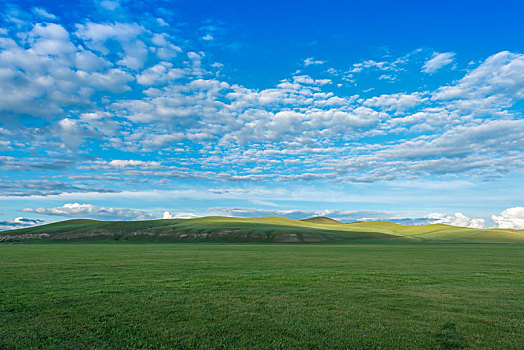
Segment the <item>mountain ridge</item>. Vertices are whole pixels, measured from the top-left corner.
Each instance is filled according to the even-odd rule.
[[[405,225],[384,221],[376,221],[345,223],[326,217],[317,217],[301,220],[270,216],[266,217],[244,218],[214,216],[189,219],[163,219],[140,221],[104,221],[85,219],[75,219],[26,228],[0,232],[0,242],[41,241],[148,241],[171,242],[228,242],[232,243],[255,242],[278,243],[342,243],[375,242],[385,241],[390,242],[446,242],[469,243],[524,243],[524,231],[508,229],[474,229],[441,224],[415,225]]]

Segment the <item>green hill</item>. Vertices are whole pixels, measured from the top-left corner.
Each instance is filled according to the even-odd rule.
[[[31,241],[35,240],[56,241],[148,241],[171,242],[260,242],[277,243],[320,242],[331,243],[354,242],[461,242],[484,243],[509,243],[524,242],[524,231],[504,229],[473,229],[440,224],[426,225],[402,225],[384,221],[360,222],[345,224],[326,217],[319,217],[302,220],[296,220],[279,217],[237,218],[230,217],[204,217],[193,219],[179,219],[136,221],[102,221],[78,219],[21,229],[0,232],[0,242]]]
[[[342,223],[338,221],[331,218],[320,216],[321,217],[316,217],[305,219],[299,220],[302,221],[311,223],[326,224],[340,224]]]

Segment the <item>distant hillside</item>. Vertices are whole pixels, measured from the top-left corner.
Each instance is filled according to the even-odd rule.
[[[305,219],[300,220],[300,221],[313,223],[322,224],[340,224],[342,223],[338,221],[328,217],[319,216],[321,217],[316,217]]]
[[[402,225],[384,221],[360,222],[345,224],[326,217],[319,217],[302,220],[296,220],[279,217],[240,218],[226,217],[204,217],[193,219],[179,219],[136,221],[102,221],[79,219],[21,229],[0,232],[0,242],[40,241],[146,241],[169,242],[237,242],[296,243],[303,242],[348,243],[371,242],[460,242],[483,243],[524,243],[524,231],[504,229],[473,229],[440,224],[426,225]]]

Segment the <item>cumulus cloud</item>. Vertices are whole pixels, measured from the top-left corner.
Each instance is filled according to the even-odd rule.
[[[44,8],[34,7],[32,10],[33,13],[38,16],[44,19],[49,20],[54,20],[58,18],[54,15],[45,10]]]
[[[52,23],[44,24],[36,23],[31,30],[20,34],[24,41],[17,38],[0,38],[0,64],[2,68],[0,75],[0,113],[8,113],[12,115],[28,115],[50,119],[56,119],[64,116],[69,108],[86,108],[94,106],[93,95],[98,91],[123,92],[130,88],[126,85],[132,78],[130,74],[118,68],[111,68],[112,64],[105,59],[73,43],[71,34],[61,25]]]
[[[59,121],[56,129],[58,133],[63,141],[64,146],[68,149],[76,149],[79,145],[83,143],[83,139],[89,137],[96,137],[96,132],[95,132],[87,126],[82,124],[80,121],[67,118],[65,118]]]
[[[172,213],[168,211],[165,211],[163,214],[163,219],[188,219],[200,217],[199,216],[193,213],[185,213],[181,212],[177,213]]]
[[[8,230],[22,228],[29,227],[41,224],[45,221],[38,219],[31,219],[22,217],[18,217],[12,220],[0,220],[0,230]]]
[[[505,210],[499,215],[492,215],[492,221],[496,224],[498,228],[523,229],[524,229],[524,207],[513,207]]]
[[[110,11],[113,11],[119,7],[120,5],[119,1],[115,0],[103,0],[99,2],[102,7]]]
[[[434,73],[443,67],[453,62],[454,57],[455,53],[450,52],[444,53],[439,53],[435,52],[432,57],[432,58],[426,61],[422,68],[423,72],[431,74]]]
[[[227,81],[219,73],[220,66],[206,61],[206,53],[189,47],[180,48],[175,42],[190,46],[181,33],[174,34],[161,20],[126,22],[123,16],[115,23],[84,22],[73,27],[54,23],[35,23],[0,32],[0,147],[25,154],[25,161],[5,157],[0,165],[14,179],[16,171],[31,170],[38,176],[48,176],[47,171],[66,169],[76,173],[67,179],[62,173],[51,182],[35,178],[24,183],[18,179],[0,182],[0,192],[5,195],[35,195],[40,187],[42,195],[70,192],[121,190],[116,182],[108,184],[101,179],[120,177],[134,185],[178,179],[210,179],[222,181],[329,181],[365,183],[423,176],[454,176],[465,174],[488,177],[513,171],[523,166],[524,127],[518,103],[524,98],[523,57],[520,53],[501,52],[488,58],[457,81],[431,91],[394,91],[366,98],[337,92],[337,79],[367,70],[395,79],[399,72],[407,70],[410,56],[377,60],[364,60],[351,66],[348,71],[332,70],[331,79],[325,79],[325,72],[308,75],[296,72],[274,86],[261,89]],[[437,53],[424,66],[428,73],[436,71],[455,56],[451,53]],[[57,151],[74,155],[67,164],[56,159]],[[303,61],[304,65],[322,64],[320,60],[310,57]],[[79,155],[105,154],[88,162]],[[199,36],[217,32],[207,27],[200,29]],[[141,152],[140,158],[149,160],[134,160],[136,152]],[[110,159],[114,151],[122,159]]]
[[[60,207],[48,208],[26,208],[22,211],[26,212],[65,217],[82,218],[105,219],[132,220],[139,220],[154,219],[154,215],[151,214],[142,210],[122,208],[103,207],[90,204],[67,203]]]
[[[136,78],[138,83],[142,85],[150,86],[157,85],[162,85],[185,76],[185,70],[178,68],[173,68],[173,64],[166,62],[160,62],[160,63],[141,72]]]
[[[517,54],[506,51],[502,51],[489,57],[482,63],[466,75],[456,84],[439,88],[434,96],[434,100],[449,101],[459,101],[450,106],[466,110],[472,110],[476,109],[487,114],[494,109],[506,108],[514,104],[515,102],[524,98],[524,54]]]
[[[424,93],[418,93],[406,94],[398,93],[396,94],[382,95],[370,98],[364,101],[365,106],[373,107],[377,107],[383,110],[388,111],[394,111],[396,115],[402,114],[408,110],[413,108],[419,105],[428,100],[428,97],[424,97]]]
[[[325,61],[319,60],[314,59],[313,57],[308,57],[310,58],[306,58],[303,62],[304,66],[319,65],[321,65],[325,63]]]
[[[448,224],[449,225],[465,227],[476,228],[482,229],[485,225],[485,219],[481,218],[472,218],[468,217],[461,213],[456,213],[452,216],[440,213],[430,213],[424,217],[433,221],[432,223]]]
[[[294,76],[293,77],[293,81],[300,84],[309,85],[315,85],[320,86],[328,84],[330,84],[333,82],[329,79],[314,79],[308,75],[296,75]]]
[[[125,55],[116,63],[132,69],[137,69],[142,68],[147,58],[148,52],[146,44],[138,37],[145,33],[145,28],[135,23],[124,23],[104,24],[89,22],[85,24],[78,24],[76,35],[80,38],[84,40],[88,47],[101,53],[107,55],[116,48],[112,47],[116,41],[119,45],[116,49],[123,49]]]

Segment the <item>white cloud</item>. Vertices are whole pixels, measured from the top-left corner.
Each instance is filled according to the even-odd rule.
[[[215,40],[214,39],[213,35],[209,34],[207,34],[203,36],[202,39],[202,40],[209,41]]]
[[[28,40],[32,45],[32,50],[40,55],[64,55],[76,51],[75,46],[70,41],[69,33],[60,25],[52,23],[43,24],[37,23],[28,35],[29,36]]]
[[[200,60],[202,58],[201,55],[195,52],[188,52],[187,55],[188,58],[195,61]]]
[[[297,76],[293,76],[293,81],[297,83],[308,85],[315,85],[320,86],[328,84],[330,84],[333,82],[329,79],[314,79],[312,78],[308,75],[295,75]]]
[[[153,167],[157,167],[161,164],[160,163],[155,161],[150,161],[130,160],[112,160],[107,164],[110,166],[118,168],[123,168],[131,166],[132,167],[146,167],[148,168]]]
[[[132,220],[139,220],[154,219],[153,215],[142,210],[119,208],[103,207],[90,204],[67,203],[60,207],[50,208],[37,208],[35,209],[27,208],[22,211],[48,215],[78,218],[111,219]]]
[[[423,72],[431,74],[436,72],[441,68],[453,62],[454,57],[455,53],[450,52],[444,53],[439,53],[435,52],[432,57],[432,58],[425,62],[422,68]]]
[[[0,230],[8,230],[22,228],[29,227],[41,224],[45,221],[38,219],[30,219],[22,217],[18,217],[12,220],[0,220]]]
[[[51,14],[44,9],[36,7],[32,9],[32,12],[36,15],[44,19],[51,20],[55,20],[57,17],[55,15]]]
[[[82,121],[66,118],[64,118],[56,123],[56,134],[60,137],[63,142],[63,147],[69,150],[75,150],[83,143],[85,138],[96,138],[99,136],[96,130],[95,130],[87,124],[80,122]]]
[[[316,60],[312,57],[308,57],[310,58],[306,58],[303,63],[305,67],[312,65],[321,65],[325,63],[325,61],[320,60]]]
[[[104,8],[110,11],[113,11],[119,7],[120,5],[119,1],[115,0],[102,0],[104,1],[100,1],[100,5]]]
[[[163,60],[169,60],[177,56],[178,53],[182,52],[182,49],[171,42],[172,38],[168,35],[164,33],[154,33],[151,42],[157,47],[150,47],[149,49],[157,54],[158,57]]]
[[[404,65],[407,63],[409,55],[403,56],[391,61],[385,61],[365,60],[361,62],[353,64],[347,73],[359,73],[365,70],[370,69],[374,69],[379,71],[394,72],[398,72],[404,70]]]
[[[112,46],[114,41],[118,42],[121,48],[125,53],[121,59],[117,62],[117,64],[136,70],[143,67],[148,55],[148,50],[146,44],[138,38],[146,32],[145,28],[135,23],[124,23],[104,24],[88,22],[87,24],[78,24],[76,35],[83,40],[90,48],[99,52],[104,55],[108,55],[116,49]]]
[[[92,98],[96,91],[124,92],[128,89],[127,83],[132,79],[131,75],[119,69],[110,69],[111,63],[86,50],[73,44],[70,34],[60,25],[49,23],[34,25],[30,31],[21,35],[26,37],[25,42],[17,43],[14,39],[0,38],[0,64],[2,68],[0,72],[0,112],[19,114],[26,114],[47,119],[59,118],[65,115],[68,108],[80,108],[93,107],[94,102]]]
[[[492,219],[498,228],[523,229],[524,229],[524,207],[512,207],[514,208],[509,208],[505,210],[499,215],[492,215]]]
[[[416,93],[408,94],[396,93],[398,94],[383,95],[370,98],[364,101],[363,104],[370,107],[378,107],[385,111],[394,111],[395,115],[400,114],[419,105],[428,100],[428,98],[424,97],[424,93]]]
[[[455,213],[453,217],[445,214],[439,213],[430,213],[424,217],[433,221],[433,223],[438,223],[464,227],[476,228],[483,229],[486,221],[482,218],[472,218],[468,217],[461,213]]]
[[[157,23],[161,26],[168,26],[169,24],[162,18],[156,18]]]
[[[163,219],[187,219],[196,218],[200,216],[192,213],[170,213],[169,211],[165,211],[163,214]]]
[[[40,180],[31,179],[29,180],[14,180],[8,181],[0,180],[0,196],[9,197],[38,196],[58,195],[62,193],[85,193],[89,192],[98,193],[102,193],[117,192],[117,191],[102,187],[93,186],[92,184],[74,184],[62,181]],[[27,170],[31,170],[30,166]]]
[[[342,139],[353,140],[372,135],[401,133],[408,130],[413,133],[405,139],[382,144],[367,144],[356,147],[347,146],[322,157],[310,153],[301,162],[304,166],[315,165],[318,169],[310,171],[300,170],[303,174],[300,179],[336,178],[340,181],[370,181],[425,174],[452,174],[460,172],[476,172],[480,174],[490,168],[494,171],[518,167],[520,161],[517,153],[509,158],[508,150],[520,143],[523,126],[519,121],[506,118],[502,120],[476,119],[474,115],[463,114],[452,104],[434,98],[442,91],[430,92],[400,93],[373,97],[366,100],[355,98],[343,98],[321,89],[331,81],[300,74],[291,81],[284,81],[275,88],[258,91],[212,79],[198,79],[183,85],[174,84],[162,89],[151,89],[150,99],[121,102],[112,106],[125,109],[125,113],[117,113],[140,125],[133,127],[133,135],[149,152],[156,148],[173,147],[174,143],[189,140],[208,140],[219,137],[219,147],[242,146],[232,151],[217,148],[210,158],[196,160],[205,165],[212,157],[214,164],[232,164],[252,160],[261,144],[271,143],[270,150],[281,149],[283,155],[298,149],[304,150],[320,144],[325,148]],[[266,167],[266,178],[298,179],[295,175],[270,173]],[[149,129],[145,123],[153,121],[164,128],[161,133],[154,129]],[[420,111],[402,118],[390,118],[405,113],[412,108]],[[257,162],[272,162],[271,156],[261,154]],[[243,179],[262,179],[245,173]],[[368,172],[373,174],[355,174],[355,172]],[[195,53],[193,58],[197,60],[201,56]],[[479,150],[491,150],[487,154]],[[330,162],[338,165],[333,169]]]
[[[159,85],[165,84],[174,80],[182,78],[185,74],[185,70],[178,68],[173,68],[173,64],[168,62],[160,62],[160,63],[141,72],[136,78],[139,84],[148,86]]]
[[[502,108],[510,106],[516,101],[524,98],[524,54],[516,54],[504,51],[489,57],[481,64],[461,79],[457,84],[448,86],[441,87],[435,94],[434,99],[443,101],[458,100],[463,101],[457,106],[466,109],[488,107]],[[471,104],[466,102],[471,100]]]
[[[189,45],[182,37],[153,31],[163,24],[152,19],[153,23],[83,23],[73,33],[56,24],[35,24],[16,33],[10,29],[0,39],[0,111],[2,120],[14,120],[13,124],[25,125],[26,116],[44,119],[42,127],[15,127],[5,133],[9,126],[2,124],[0,146],[55,155],[59,151],[94,153],[100,151],[143,152],[151,161],[100,159],[87,165],[75,160],[78,184],[40,182],[44,194],[59,191],[82,191],[86,188],[105,188],[106,184],[94,186],[95,178],[89,176],[96,170],[112,172],[103,176],[128,176],[127,181],[166,180],[181,178],[211,178],[226,181],[339,181],[368,182],[418,176],[456,176],[461,173],[488,176],[522,168],[524,157],[519,151],[523,146],[524,126],[519,108],[510,108],[524,98],[524,55],[504,52],[491,56],[456,82],[433,91],[395,92],[364,98],[339,94],[334,86],[342,74],[334,75],[332,80],[296,73],[273,87],[258,89],[224,81],[204,52],[182,49],[172,43],[176,41]],[[394,79],[397,73],[407,69],[407,55],[398,59],[365,60],[350,67],[351,75],[367,69]],[[453,60],[453,53],[436,54],[425,69],[432,71],[448,59]],[[14,190],[5,187],[4,192],[20,195],[24,187],[20,185]],[[310,57],[304,60],[305,66],[324,62]],[[37,181],[27,187],[28,194],[37,191]],[[3,167],[16,168],[15,162],[10,160]],[[210,27],[197,33],[215,33]]]
[[[78,166],[78,168],[84,170],[90,169],[89,170],[93,169],[97,170],[101,169],[108,170],[112,170],[141,169],[157,169],[162,168],[161,162],[153,161],[131,160],[114,159],[110,161],[99,160],[90,162],[86,165]]]

